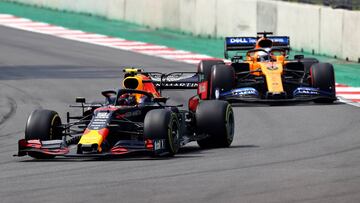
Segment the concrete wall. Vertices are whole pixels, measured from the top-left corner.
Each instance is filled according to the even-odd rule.
[[[179,26],[179,30],[189,33],[193,33],[193,32],[195,29],[195,25],[194,14],[196,10],[196,0],[179,0]]]
[[[321,10],[320,21],[320,32],[321,30],[320,36],[321,34],[320,42],[319,47],[320,45],[320,52],[325,54],[334,56],[338,57],[342,57],[343,53],[342,54],[343,48],[343,22],[344,10],[334,10],[330,8],[322,8]]]
[[[343,47],[342,54],[342,58],[346,58],[347,57],[351,60],[360,60],[360,42],[359,38],[360,34],[360,16],[359,12],[354,11],[350,11],[348,12],[344,12],[343,25],[343,34],[342,43]]]
[[[252,36],[256,34],[257,30],[256,31],[257,13],[257,5],[256,1],[252,0],[240,0],[242,1],[234,0],[218,0],[216,9],[217,17],[216,25],[217,27],[215,36],[218,37],[246,35],[247,36]]]
[[[277,21],[278,11],[278,7],[277,3],[273,1],[263,0],[259,0],[257,4],[257,9],[256,11],[257,19],[256,23],[257,27],[256,31],[271,31],[275,33],[277,33]]]
[[[254,36],[257,31],[271,31],[279,35],[289,35],[293,49],[339,57],[357,61],[360,56],[360,41],[356,38],[360,37],[360,11],[350,11],[339,9],[334,9],[320,6],[267,0],[8,0],[60,10],[64,10],[83,13],[87,13],[117,20],[122,20],[148,26],[152,28],[166,28],[191,33],[195,35],[216,37],[235,36]]]
[[[296,4],[284,2],[277,2],[278,13],[277,18],[277,34],[290,36],[291,46],[297,49],[303,50],[309,52],[315,51],[315,53],[319,53],[320,27],[320,7],[311,5],[303,4]]]

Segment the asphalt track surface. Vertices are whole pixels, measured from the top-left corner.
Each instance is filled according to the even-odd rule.
[[[20,158],[11,156],[17,151],[17,140],[23,137],[26,118],[36,108],[54,109],[64,116],[68,105],[73,102],[76,96],[83,96],[90,100],[99,100],[101,90],[119,87],[122,66],[133,65],[152,71],[191,71],[195,68],[190,65],[123,51],[26,32],[0,26],[0,202],[170,202],[337,202],[360,202],[360,108],[340,103],[329,105],[304,104],[280,106],[245,105],[235,108],[236,124],[236,135],[232,147],[224,149],[200,150],[196,143],[188,145],[174,158],[164,159],[156,159],[140,156],[113,160],[75,159],[57,159],[49,161],[39,161],[26,157]],[[179,92],[167,93],[173,97],[173,102],[183,103],[193,92]]]

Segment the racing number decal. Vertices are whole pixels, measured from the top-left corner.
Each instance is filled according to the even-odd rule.
[[[98,112],[94,117],[90,124],[89,128],[93,130],[96,130],[106,127],[108,120],[111,116],[111,113],[105,112]]]
[[[164,139],[160,139],[158,140],[154,140],[154,149],[155,151],[165,149],[165,140]]]

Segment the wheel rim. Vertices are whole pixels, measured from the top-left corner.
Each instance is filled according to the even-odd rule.
[[[178,151],[179,147],[179,132],[178,128],[177,121],[176,119],[173,119],[171,126],[172,127],[168,130],[170,131],[169,135],[169,139],[170,143],[169,144],[171,149],[170,149],[172,153],[176,153]]]
[[[56,114],[51,121],[50,126],[51,126],[50,129],[49,136],[50,140],[57,139],[61,139],[61,135],[62,131],[59,127],[61,124],[61,120],[58,114]]]
[[[228,110],[229,108],[227,115],[226,124],[227,136],[227,140],[228,144],[232,144],[231,143],[233,140],[235,127],[234,120],[234,115],[232,110],[229,104]]]

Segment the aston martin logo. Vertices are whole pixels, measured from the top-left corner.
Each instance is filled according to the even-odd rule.
[[[270,70],[277,70],[279,68],[276,66],[267,66],[267,69]]]

